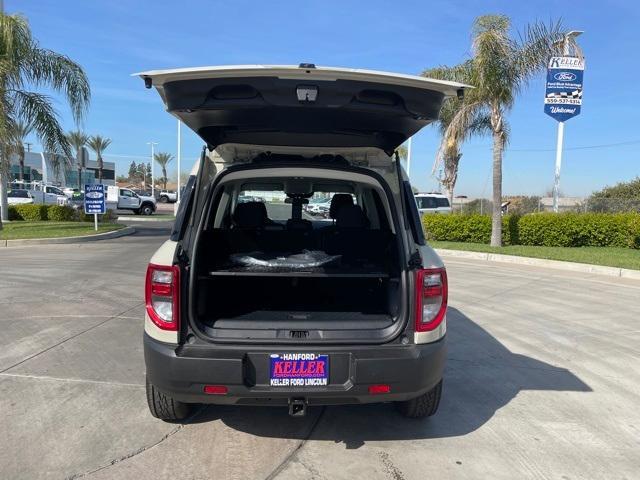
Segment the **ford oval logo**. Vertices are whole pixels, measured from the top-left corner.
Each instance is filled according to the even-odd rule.
[[[103,197],[103,194],[100,192],[87,192],[85,196],[90,199],[99,199]]]
[[[558,81],[573,81],[577,78],[575,74],[568,72],[559,72],[554,75],[554,79]]]

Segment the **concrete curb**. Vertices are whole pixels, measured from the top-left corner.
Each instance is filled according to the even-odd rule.
[[[126,217],[119,216],[116,221],[133,222],[172,222],[176,218],[160,218],[146,217],[134,216],[136,217],[130,216],[132,217],[124,216]]]
[[[136,232],[135,228],[129,226],[118,230],[98,234],[72,237],[47,238],[33,239],[24,239],[4,240],[0,241],[0,247],[8,247],[30,245],[64,244],[84,243],[88,242],[111,239],[131,235]]]
[[[615,267],[604,266],[570,262],[509,255],[480,252],[463,251],[442,249],[434,249],[438,254],[444,257],[450,257],[468,259],[472,259],[532,266],[551,268],[577,272],[640,280],[640,270],[634,270]]]

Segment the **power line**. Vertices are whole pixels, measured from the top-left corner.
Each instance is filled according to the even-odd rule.
[[[622,142],[581,146],[569,147],[565,147],[564,150],[582,150],[593,149],[608,148],[622,146],[632,145],[636,144],[640,144],[640,139],[636,140],[633,140]],[[511,148],[507,147],[504,151],[517,152],[554,152],[556,148],[542,149],[518,148]],[[467,147],[468,148],[490,148],[493,146],[489,144],[487,145]]]

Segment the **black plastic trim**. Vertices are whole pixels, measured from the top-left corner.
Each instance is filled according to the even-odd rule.
[[[155,386],[175,399],[190,403],[277,405],[287,405],[289,398],[304,398],[310,404],[355,404],[405,400],[419,396],[432,388],[442,379],[447,351],[445,338],[433,343],[418,345],[400,345],[296,346],[252,345],[250,349],[245,346],[212,345],[198,346],[185,345],[177,348],[157,341],[144,334],[144,353],[148,380]],[[272,387],[268,385],[269,354],[287,352],[329,354],[329,385],[325,387],[294,388]],[[202,388],[207,385],[225,385],[228,389],[228,395],[205,395]],[[390,384],[391,394],[370,395],[367,387],[374,384]]]

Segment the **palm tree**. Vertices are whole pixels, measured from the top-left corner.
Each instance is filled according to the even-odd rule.
[[[443,165],[443,176],[440,180],[447,191],[449,196],[450,205],[453,206],[454,191],[457,180],[460,160],[462,156],[460,149],[462,143],[472,136],[485,134],[491,131],[490,117],[482,110],[477,110],[470,112],[471,114],[464,117],[464,122],[460,122],[460,127],[453,131],[449,131],[449,125],[462,109],[466,100],[457,98],[447,98],[443,104],[436,124],[442,137],[432,170],[432,174],[436,172],[439,166]],[[428,69],[423,72],[422,76],[444,80],[453,80],[462,83],[470,83],[472,79],[469,69],[471,65],[467,64],[460,67],[451,68],[443,67]]]
[[[162,179],[163,183],[163,187],[166,191],[167,179],[167,173],[166,168],[168,163],[170,163],[173,159],[173,155],[165,152],[161,152],[154,154],[154,158],[157,163],[161,166],[163,178]]]
[[[46,88],[62,95],[70,106],[73,117],[76,122],[81,120],[88,106],[90,98],[90,88],[86,75],[81,67],[64,55],[42,48],[32,36],[27,20],[19,15],[7,15],[0,13],[0,206],[1,212],[0,229],[3,221],[8,219],[7,188],[10,146],[15,144],[15,135],[13,126],[20,122],[32,125],[33,131],[47,152],[63,154],[65,158],[71,157],[71,150],[49,96],[27,89],[29,87]]]
[[[19,163],[19,180],[22,181],[24,180],[24,173],[25,167],[24,163],[25,159],[25,154],[24,143],[26,139],[31,132],[33,128],[31,124],[21,121],[14,123],[13,130],[15,146],[18,155]]]
[[[562,39],[566,37],[559,22],[548,26],[541,23],[530,24],[516,40],[510,37],[510,19],[502,15],[485,15],[477,18],[474,23],[473,32],[473,54],[471,59],[458,66],[449,69],[450,79],[459,79],[476,87],[467,92],[462,106],[453,117],[446,130],[443,140],[446,144],[456,139],[461,131],[465,131],[470,122],[470,118],[484,114],[489,116],[493,141],[493,201],[491,246],[501,246],[502,226],[501,204],[502,196],[502,159],[508,136],[508,125],[505,115],[512,107],[517,96],[527,84],[531,77],[545,68],[550,56],[562,54]],[[569,39],[575,51],[578,51],[573,39]]]
[[[83,150],[88,142],[90,138],[82,132],[78,131],[72,131],[67,134],[68,143],[72,146],[75,151],[76,165],[78,172],[78,190],[82,190],[82,179],[81,177],[83,168],[85,167],[84,163]]]
[[[88,141],[88,146],[95,152],[98,165],[98,183],[102,183],[103,177],[103,162],[102,153],[108,148],[111,143],[111,139],[104,137],[99,136],[101,135],[96,135],[90,137]]]

